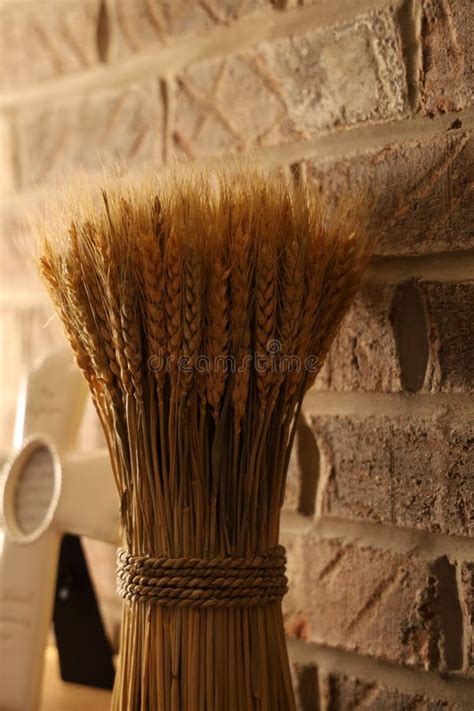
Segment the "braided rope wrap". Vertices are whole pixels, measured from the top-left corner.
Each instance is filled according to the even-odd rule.
[[[243,607],[267,604],[281,600],[287,591],[286,564],[286,554],[283,546],[277,546],[265,554],[249,558],[228,557],[204,558],[154,558],[146,556],[135,556],[122,549],[118,551],[117,578],[119,595],[129,601],[137,601],[169,607],[198,607],[202,608],[223,607]]]

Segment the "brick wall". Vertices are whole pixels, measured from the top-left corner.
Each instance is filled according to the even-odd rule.
[[[175,158],[208,159],[251,147],[262,164],[284,164],[295,176],[336,197],[341,187],[365,188],[376,199],[374,218],[385,230],[363,286],[301,416],[282,520],[282,537],[289,550],[292,587],[284,606],[295,685],[302,711],[473,709],[474,705],[474,521],[473,402],[474,270],[472,192],[474,177],[472,154],[473,12],[470,0],[203,0],[7,0],[0,5],[2,184],[0,260],[1,298],[1,446],[9,446],[18,380],[25,367],[63,337],[36,279],[26,247],[29,231],[24,218],[54,190],[54,180],[70,168],[99,169],[103,154],[133,164],[164,164]],[[89,443],[98,429],[89,422]]]

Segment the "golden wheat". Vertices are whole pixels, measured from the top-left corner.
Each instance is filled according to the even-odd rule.
[[[322,360],[357,288],[371,248],[362,225],[356,220],[329,219],[315,197],[277,175],[264,175],[256,171],[208,174],[191,171],[187,177],[150,178],[145,186],[107,185],[91,208],[72,209],[68,231],[45,235],[38,265],[62,320],[78,363],[89,382],[108,441],[121,502],[125,551],[119,557],[119,589],[125,599],[119,664],[113,702],[114,711],[291,711],[295,709],[283,628],[281,597],[286,588],[283,551],[278,545],[279,516],[295,422],[305,392]]]

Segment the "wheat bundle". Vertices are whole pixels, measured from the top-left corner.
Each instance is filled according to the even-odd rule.
[[[78,362],[88,382],[107,439],[121,502],[124,542],[118,557],[118,583],[124,602],[120,655],[113,704],[115,710],[198,711],[291,711],[294,707],[280,601],[286,589],[284,550],[278,545],[280,512],[295,421],[305,391],[311,385],[360,280],[369,252],[368,241],[357,220],[341,214],[328,220],[315,196],[281,178],[243,170],[236,173],[195,173],[164,180],[148,180],[145,187],[109,186],[88,206],[75,210],[66,229],[44,234],[39,264]]]

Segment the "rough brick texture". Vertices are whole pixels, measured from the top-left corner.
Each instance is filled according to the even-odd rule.
[[[337,337],[316,382],[316,388],[323,390],[330,389],[338,391],[353,390],[361,390],[389,392],[401,390],[401,368],[397,353],[395,337],[389,321],[390,309],[396,287],[390,285],[366,284],[361,289],[344,322],[343,328]],[[340,367],[343,362],[345,367]]]
[[[463,536],[474,536],[474,512],[472,494],[474,489],[473,448],[472,427],[452,413],[451,417],[440,416],[437,420],[399,417],[315,417],[313,426],[318,447],[322,455],[321,472],[322,490],[320,494],[321,512],[329,515],[380,522]]]
[[[464,249],[472,246],[474,234],[474,217],[472,209],[472,188],[474,181],[474,150],[469,131],[454,130],[433,139],[392,144],[388,142],[383,148],[321,164],[312,160],[307,163],[308,178],[316,183],[323,192],[336,198],[351,191],[367,194],[367,201],[375,201],[371,224],[378,241],[376,251],[380,254],[416,254]]]
[[[293,671],[295,688],[297,696],[298,711],[343,711],[361,709],[368,711],[456,711],[458,707],[455,702],[440,701],[430,698],[423,694],[414,694],[402,693],[395,688],[390,688],[375,681],[366,681],[338,674],[328,674],[320,671],[316,666],[308,665],[296,665]]]
[[[97,170],[106,160],[125,161],[127,165],[145,161],[152,162],[155,166],[161,162],[161,139],[163,122],[159,83],[155,80],[128,85],[124,88],[104,90],[85,97],[68,99],[53,107],[44,108],[33,113],[25,111],[19,118],[18,137],[24,156],[20,179],[22,187],[28,187],[53,180],[72,170]]]
[[[80,2],[8,3],[0,9],[0,45],[1,51],[0,88],[5,89],[17,89],[48,80],[52,80],[90,68],[99,61],[96,39],[96,35],[100,4],[99,0],[84,0]]]
[[[465,626],[464,640],[466,657],[465,668],[468,674],[474,677],[474,562],[460,565],[460,574],[461,604],[464,612]]]
[[[145,51],[153,47],[166,45],[175,36],[192,34],[201,35],[212,28],[223,27],[248,14],[261,9],[272,9],[273,3],[269,0],[206,0],[206,2],[197,2],[186,0],[116,0],[114,12],[109,17],[113,32],[112,56],[122,58],[141,51]]]
[[[285,495],[284,510],[294,511],[306,516],[313,516],[316,509],[316,499],[320,473],[320,454],[312,428],[305,416],[301,414],[298,420],[295,440],[290,459]]]
[[[361,708],[367,711],[399,711],[403,709],[416,709],[420,711],[455,711],[456,704],[445,701],[436,701],[420,694],[415,695],[401,693],[395,689],[390,689],[374,682],[368,682],[333,674],[322,676],[321,683],[323,700],[332,711],[345,711],[352,708]]]
[[[461,610],[455,583],[455,567],[443,558],[430,563],[415,556],[349,544],[336,540],[327,541],[308,535],[293,553],[302,557],[289,571],[294,588],[292,596],[284,602],[284,611],[288,633],[301,639],[327,644],[394,662],[423,668],[455,671],[461,669],[463,663]],[[452,617],[446,614],[447,609],[453,612]]]
[[[368,283],[362,287],[332,347],[327,360],[317,380],[316,387],[323,390],[349,391],[347,390],[386,392],[396,391],[419,392],[472,392],[474,388],[474,360],[472,356],[472,344],[474,340],[474,282],[454,283],[408,281],[395,285]]]
[[[178,79],[173,133],[176,149],[191,157],[260,145],[271,145],[290,139],[306,139],[322,129],[393,117],[401,114],[406,107],[406,85],[400,63],[401,48],[393,16],[388,12],[380,12],[329,31],[319,31],[263,44],[258,47],[221,58],[201,61],[188,68]],[[355,96],[352,88],[362,74],[366,79]]]
[[[369,225],[378,238],[376,263],[350,311],[317,382],[323,404],[344,401],[357,416],[306,411],[298,420],[284,506],[281,541],[287,546],[290,590],[284,601],[289,634],[315,643],[324,663],[292,668],[300,711],[458,711],[457,704],[428,693],[426,669],[474,684],[474,562],[467,549],[474,532],[474,473],[472,428],[454,403],[465,403],[473,390],[474,284],[472,279],[474,155],[472,138],[473,16],[470,0],[404,0],[400,3],[294,0],[53,0],[43,3],[9,0],[0,7],[1,87],[0,127],[1,193],[8,198],[0,207],[0,298],[1,448],[9,448],[19,379],[32,362],[64,339],[51,308],[38,298],[38,282],[31,257],[31,229],[26,223],[60,174],[80,168],[91,174],[110,158],[129,166],[149,164],[160,167],[172,157],[208,158],[249,147],[266,161],[280,160],[289,173],[315,187],[336,210],[349,192],[363,195],[372,215]],[[119,618],[113,579],[114,557],[98,545],[87,548],[111,637],[116,641]],[[80,447],[105,446],[91,406],[80,433]],[[334,656],[349,658],[368,673],[350,679],[334,662]],[[410,694],[396,687],[395,664],[410,676]],[[406,280],[401,267],[415,263],[422,266],[419,281]],[[422,270],[435,261],[447,268],[427,273]],[[377,412],[361,411],[377,399]],[[410,554],[404,552],[408,537],[414,547]],[[314,148],[322,145],[324,161]],[[449,271],[457,258],[455,276]]]
[[[422,0],[421,31],[421,47],[422,61],[420,81],[421,103],[423,110],[429,114],[457,110],[467,107],[472,103],[472,75],[474,59],[474,17],[470,0]]]
[[[432,380],[433,387],[439,388],[446,391],[457,391],[472,392],[474,388],[474,361],[472,347],[474,340],[474,282],[462,284],[427,284],[424,289],[432,332],[431,337],[436,359]]]

